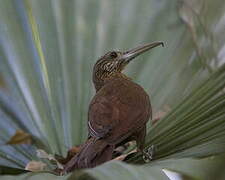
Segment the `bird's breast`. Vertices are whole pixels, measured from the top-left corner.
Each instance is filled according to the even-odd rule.
[[[137,130],[145,125],[149,118],[151,114],[151,107],[149,97],[142,87],[135,83],[129,80],[119,79],[115,79],[104,85],[96,94],[92,100],[89,107],[89,121],[92,127],[88,129],[93,133],[91,134],[98,134],[98,137],[107,137],[107,141],[111,143],[116,143],[123,139],[133,131]]]
[[[96,95],[96,97],[102,96],[100,97],[105,97],[108,99],[112,99],[113,102],[117,100],[118,101],[129,106],[138,106],[142,104],[144,105],[146,103],[150,103],[149,96],[141,86],[135,83],[130,80],[126,79],[114,79],[116,80],[111,80],[109,83],[105,84],[102,88]]]

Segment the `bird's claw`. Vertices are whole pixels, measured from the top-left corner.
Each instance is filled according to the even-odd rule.
[[[149,162],[153,159],[154,149],[154,145],[151,145],[150,147],[145,150],[143,150],[143,159],[145,162]]]

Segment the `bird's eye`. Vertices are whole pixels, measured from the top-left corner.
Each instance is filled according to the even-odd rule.
[[[113,58],[115,58],[119,55],[117,53],[113,51],[113,52],[110,53],[110,57]]]

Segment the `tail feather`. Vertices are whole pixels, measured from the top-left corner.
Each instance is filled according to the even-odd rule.
[[[104,140],[98,139],[92,137],[88,139],[82,147],[79,153],[77,154],[65,165],[62,173],[64,174],[65,173],[70,172],[75,169],[85,168],[89,168],[94,167],[112,159],[113,149],[114,149],[114,145],[110,145],[105,142]]]

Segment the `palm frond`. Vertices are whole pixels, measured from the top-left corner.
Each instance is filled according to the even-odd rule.
[[[147,141],[148,148],[154,145],[155,151],[155,158],[172,158],[195,157],[202,157],[224,152],[225,142],[224,130],[225,116],[224,106],[225,104],[225,96],[224,92],[225,82],[225,65],[221,66],[214,74],[187,97],[163,119],[158,122],[155,126],[152,126],[147,136]],[[142,160],[142,156],[139,156],[138,160]]]
[[[149,0],[140,1],[130,0],[117,0],[113,1],[97,0],[75,0],[71,1],[51,0],[19,0],[0,0],[0,73],[4,81],[4,89],[0,89],[0,166],[3,165],[16,168],[23,168],[31,160],[37,159],[36,149],[42,147],[47,153],[65,155],[70,147],[82,143],[86,138],[87,134],[86,125],[88,104],[94,92],[91,80],[92,67],[97,58],[109,50],[116,49],[126,50],[140,44],[157,40],[165,41],[165,49],[157,49],[139,59],[128,68],[126,73],[149,92],[152,102],[154,118],[162,112],[167,115],[154,125],[149,123],[146,141],[146,151],[154,144],[153,160],[145,166],[137,166],[116,162],[110,162],[96,168],[80,172],[79,178],[84,178],[87,174],[93,178],[111,178],[115,176],[127,178],[143,178],[148,176],[150,172],[155,176],[163,179],[166,178],[162,171],[153,164],[164,159],[172,159],[188,157],[201,157],[213,155],[224,152],[225,140],[224,130],[225,116],[223,108],[225,101],[224,87],[225,65],[223,65],[225,59],[224,48],[224,15],[225,5],[222,0],[211,1],[207,0],[196,1],[180,0],[167,1]],[[18,129],[30,134],[37,141],[31,145],[5,145],[9,138],[13,136]],[[30,173],[20,177],[25,178],[29,176],[52,178],[56,179],[55,175]],[[138,154],[128,160],[133,163],[144,163],[142,155]]]

